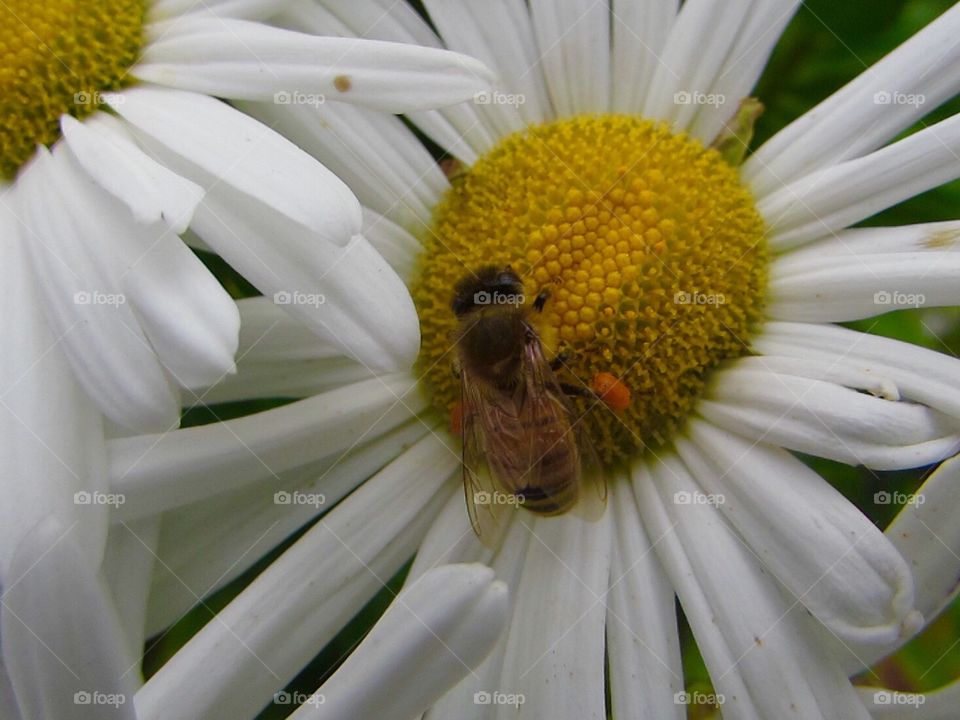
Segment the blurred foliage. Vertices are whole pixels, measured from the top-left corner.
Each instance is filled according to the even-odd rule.
[[[951,0],[807,0],[799,10],[775,50],[755,93],[767,108],[757,124],[754,148],[852,79],[955,3]],[[960,676],[960,602],[956,603],[926,630],[897,653],[857,679],[864,684],[884,684],[901,690],[930,690]],[[876,472],[810,457],[801,458],[838,488],[879,527],[885,527],[901,508],[874,502],[874,494],[881,490],[911,493],[920,485],[930,469],[901,472]],[[848,325],[858,330],[893,337],[956,355],[960,352],[960,309],[894,312]],[[347,653],[367,634],[400,587],[409,567],[404,567],[288,686],[290,692],[311,693],[338,667]],[[234,582],[207,598],[161,636],[148,642],[144,670],[148,677],[302,533],[302,529]],[[960,182],[954,182],[902,203],[866,221],[863,225],[894,225],[960,218]],[[688,625],[680,612],[680,630],[686,686],[689,692],[712,693],[711,682]],[[284,403],[280,400],[191,409],[184,414],[184,425],[196,425],[260,411]],[[200,251],[200,257],[236,298],[256,295],[257,291],[219,257]],[[902,134],[909,134],[960,111],[960,99],[930,111],[930,115]],[[719,716],[714,707],[690,706],[690,718],[704,719]],[[264,720],[287,716],[288,706],[269,706],[259,717]],[[427,141],[427,145],[438,158],[442,151]]]

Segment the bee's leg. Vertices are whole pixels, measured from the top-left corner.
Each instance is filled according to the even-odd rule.
[[[558,353],[550,362],[550,367],[552,371],[556,372],[564,366],[571,358],[571,353],[565,350]]]
[[[596,395],[593,391],[586,387],[580,386],[576,386],[566,383],[559,383],[559,386],[562,392],[567,395],[573,397],[583,397],[595,399]]]
[[[543,309],[551,294],[549,289],[544,289],[537,295],[533,303],[533,308],[538,312],[542,312]]]

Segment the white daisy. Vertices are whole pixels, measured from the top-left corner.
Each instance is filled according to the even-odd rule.
[[[462,101],[487,84],[480,62],[427,48],[296,34],[249,20],[279,7],[265,0],[197,2],[125,0],[119,2],[9,2],[0,7],[0,200],[19,220],[5,227],[4,242],[23,242],[38,278],[50,322],[80,382],[112,421],[129,431],[155,431],[177,426],[180,390],[207,386],[233,371],[239,318],[232,299],[177,235],[191,228],[193,245],[214,250],[266,294],[322,291],[326,305],[291,304],[287,309],[350,354],[384,368],[408,365],[416,353],[416,316],[402,285],[360,234],[360,209],[350,190],[322,166],[275,133],[214,98],[338,100],[398,113]],[[358,271],[378,279],[362,309],[343,302]]]
[[[879,210],[959,175],[960,124],[954,117],[884,147],[898,132],[960,89],[956,63],[960,8],[954,9],[734,167],[708,149],[748,94],[797,2],[613,2],[490,2],[483,6],[429,0],[424,4],[442,40],[407,5],[370,2],[298,2],[281,18],[285,24],[328,34],[361,35],[466,51],[498,70],[500,85],[474,103],[408,115],[417,127],[468,167],[451,185],[401,120],[357,108],[246,105],[341,175],[364,204],[365,233],[408,283],[420,314],[424,348],[414,373],[380,374],[350,359],[262,299],[243,301],[239,374],[210,390],[209,400],[286,396],[307,398],[258,415],[171,433],[119,439],[108,444],[112,489],[125,495],[117,529],[157,556],[145,616],[125,619],[126,634],[137,640],[160,631],[324,508],[339,503],[187,643],[136,695],[141,717],[161,717],[170,696],[199,716],[253,716],[414,553],[408,584],[445,563],[485,561],[512,590],[509,626],[487,659],[426,712],[428,718],[499,716],[680,718],[686,714],[674,602],[680,599],[727,717],[867,717],[876,699],[847,678],[907,640],[955,594],[960,539],[949,518],[956,499],[957,460],[945,463],[921,488],[931,503],[908,506],[885,535],[790,450],[884,470],[941,462],[960,447],[959,363],[943,355],[832,324],[915,304],[957,304],[957,223],[882,229],[845,229]],[[446,431],[456,386],[449,369],[452,283],[481,264],[508,262],[523,275],[528,294],[554,288],[538,327],[551,350],[570,349],[565,376],[587,382],[597,371],[613,372],[634,390],[634,404],[620,416],[595,408],[583,420],[609,469],[607,514],[596,522],[518,512],[495,550],[478,544],[469,526],[460,487],[459,450]],[[925,95],[927,106],[882,103],[884,92]],[[519,707],[483,704],[485,693],[525,699]],[[144,579],[125,590],[147,594]],[[949,693],[929,705],[942,710]]]

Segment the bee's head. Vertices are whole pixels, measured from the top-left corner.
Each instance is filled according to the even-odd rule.
[[[457,283],[451,307],[457,317],[461,317],[475,309],[501,302],[513,302],[521,305],[523,301],[523,285],[521,279],[509,266],[499,267],[490,265],[483,267]]]

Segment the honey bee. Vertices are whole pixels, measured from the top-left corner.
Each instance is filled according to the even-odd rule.
[[[521,506],[541,516],[557,515],[582,506],[593,505],[586,515],[602,509],[606,493],[595,452],[584,434],[575,427],[576,414],[568,395],[585,393],[559,382],[546,355],[540,338],[530,321],[530,313],[541,311],[549,296],[542,292],[528,308],[525,303],[522,281],[512,269],[488,266],[461,280],[456,286],[452,309],[459,322],[455,336],[461,385],[461,402],[453,415],[463,442],[463,479],[468,512],[475,531],[484,540],[483,518],[477,507],[483,505],[491,517],[499,506]],[[596,493],[584,492],[585,484],[595,484]],[[588,495],[593,495],[589,502],[577,502]]]

